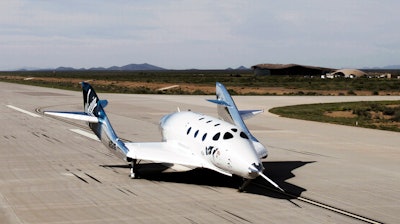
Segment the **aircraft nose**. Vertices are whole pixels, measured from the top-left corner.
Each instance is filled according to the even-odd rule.
[[[254,163],[250,165],[248,169],[249,169],[249,175],[252,179],[256,178],[259,174],[263,172],[264,168],[262,164],[263,163],[257,163],[259,164]]]

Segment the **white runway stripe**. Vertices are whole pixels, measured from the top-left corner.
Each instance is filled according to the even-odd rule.
[[[41,117],[40,115],[30,112],[14,106],[10,105],[5,105],[8,107],[17,111],[24,113],[33,117]]]
[[[79,129],[68,129],[71,131],[84,136],[97,141],[100,141],[96,135]]]

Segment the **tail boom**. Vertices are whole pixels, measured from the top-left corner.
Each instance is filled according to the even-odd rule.
[[[127,161],[130,160],[127,156],[129,149],[126,147],[124,142],[120,140],[113,129],[104,109],[108,104],[107,100],[99,100],[97,95],[93,88],[89,84],[85,82],[81,82],[83,95],[84,108],[84,112],[76,112],[54,111],[48,111],[44,112],[45,114],[88,122],[88,125],[90,128],[98,138],[109,150],[111,152],[119,158],[123,159]]]

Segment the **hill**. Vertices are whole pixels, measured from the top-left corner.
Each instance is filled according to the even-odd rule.
[[[144,64],[130,64],[122,66],[112,66],[107,68],[101,67],[94,67],[87,69],[84,68],[78,69],[70,67],[59,67],[54,70],[58,71],[66,71],[83,70],[102,71],[110,70],[111,71],[150,71],[148,70],[157,71],[164,70],[166,69],[156,66],[146,63],[142,63]]]

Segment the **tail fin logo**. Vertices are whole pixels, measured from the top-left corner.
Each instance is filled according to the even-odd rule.
[[[96,116],[93,112],[94,112],[97,106],[97,98],[96,96],[92,96],[92,99],[89,101],[89,99],[91,95],[91,89],[89,89],[87,96],[87,102],[89,102],[90,102],[87,107],[87,112],[89,115]]]

